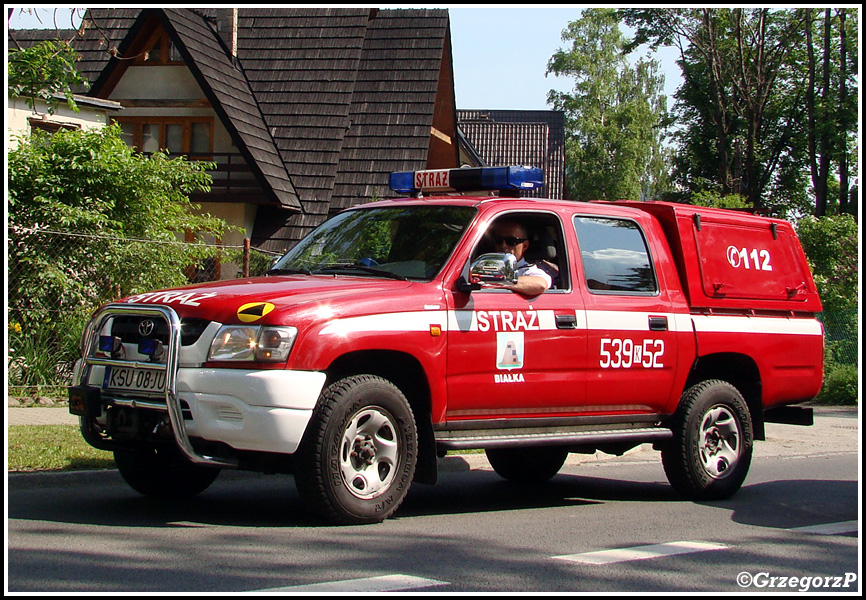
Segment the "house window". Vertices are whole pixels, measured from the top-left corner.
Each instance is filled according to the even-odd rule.
[[[167,32],[160,29],[153,34],[145,46],[143,51],[134,59],[133,64],[149,66],[183,64],[183,60],[179,52],[170,39]]]
[[[144,153],[152,153],[162,149],[168,150],[172,154],[197,154],[196,158],[207,158],[213,152],[213,119],[209,117],[126,117],[114,119],[120,124],[124,141],[130,146]]]

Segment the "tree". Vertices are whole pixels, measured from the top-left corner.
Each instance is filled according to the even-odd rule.
[[[789,216],[810,212],[824,215],[827,196],[836,189],[830,179],[839,177],[839,209],[851,211],[848,166],[856,149],[857,108],[850,92],[856,89],[856,61],[852,59],[854,10],[825,10],[821,19],[815,18],[815,9],[623,9],[617,12],[624,22],[637,30],[628,48],[670,46],[678,49],[684,82],[676,95],[675,115],[683,127],[678,134],[677,181],[690,193],[710,189],[724,196],[734,193],[746,197],[753,207]],[[802,209],[808,193],[812,195],[811,208]]]
[[[850,87],[856,87],[856,62],[849,64],[849,39],[855,40],[857,35],[849,35],[848,9],[825,9],[820,17],[817,9],[807,8],[802,10],[806,24],[806,58],[800,68],[806,70],[806,130],[807,150],[805,155],[815,196],[815,216],[834,213],[855,213],[856,205],[850,198],[848,165],[851,160],[849,156],[849,139],[857,129],[857,104],[849,94]],[[830,210],[832,189],[835,182],[831,181],[838,174],[837,210]]]
[[[67,103],[73,110],[77,111],[72,89],[79,85],[88,88],[88,81],[75,69],[79,55],[66,40],[45,40],[25,49],[14,49],[10,51],[8,62],[8,93],[11,98],[23,97],[35,112],[37,100],[42,100],[47,104],[49,113],[53,113],[59,104],[58,96],[65,97]]]
[[[12,356],[20,358],[27,348],[32,352],[17,362],[23,384],[53,383],[57,381],[34,381],[22,367],[47,356],[57,364],[73,361],[77,348],[77,339],[89,313],[99,305],[133,293],[188,283],[183,270],[191,264],[220,254],[200,244],[178,244],[178,235],[188,231],[222,236],[228,227],[220,219],[193,214],[197,207],[189,202],[189,193],[209,190],[211,180],[206,171],[208,163],[190,162],[181,157],[170,159],[163,152],[146,157],[132,150],[122,139],[118,125],[99,130],[61,131],[51,135],[36,130],[30,138],[21,138],[17,147],[9,152],[8,227],[7,251],[10,304],[8,314],[11,327],[10,347],[16,349]]]
[[[210,189],[209,163],[191,162],[182,157],[169,159],[162,151],[146,157],[130,148],[122,139],[119,125],[98,130],[62,131],[50,135],[37,130],[9,153],[9,183],[10,271],[31,274],[25,277],[29,283],[56,281],[54,296],[59,298],[59,307],[96,303],[139,291],[185,283],[184,267],[205,256],[196,245],[175,245],[178,234],[190,231],[222,236],[227,228],[221,219],[193,214],[197,207],[189,201],[189,193]],[[67,248],[61,256],[46,256],[35,253],[25,240],[42,231],[68,232],[85,236],[98,236],[103,239],[66,240]],[[150,242],[136,248],[130,261],[128,244],[109,243],[108,238],[116,240],[144,240]],[[35,300],[42,285],[29,288],[28,295]],[[93,244],[101,245],[96,253]]]
[[[855,314],[858,303],[858,282],[859,278],[858,255],[858,224],[851,215],[836,215],[821,218],[807,217],[797,222],[797,232],[813,273],[824,308],[824,312]]]
[[[557,51],[548,63],[547,73],[575,78],[574,93],[549,92],[548,102],[566,114],[566,183],[573,199],[634,199],[652,197],[666,185],[666,159],[662,143],[664,133],[665,99],[662,90],[664,81],[656,61],[638,60],[634,66],[630,66],[623,51],[626,41],[619,29],[615,11],[611,9],[586,9],[579,20],[570,23],[562,35],[562,40],[571,43],[570,49]]]

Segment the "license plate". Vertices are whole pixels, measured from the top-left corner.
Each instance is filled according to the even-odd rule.
[[[119,367],[107,367],[103,387],[111,390],[154,393],[164,393],[165,389],[166,372],[161,370],[138,369]]]

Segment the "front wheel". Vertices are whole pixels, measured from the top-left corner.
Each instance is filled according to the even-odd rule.
[[[677,492],[689,498],[697,500],[721,500],[731,496],[742,486],[749,469],[752,455],[753,437],[752,423],[748,406],[739,391],[727,382],[710,379],[694,386],[684,393],[677,419],[673,426],[674,437],[662,450],[662,461],[668,479]]]
[[[407,493],[414,475],[417,458],[417,433],[411,408],[402,392],[389,381],[371,375],[359,375],[335,382],[322,393],[299,452],[295,478],[299,492],[310,507],[328,520],[338,524],[361,524],[381,522],[395,512]]]

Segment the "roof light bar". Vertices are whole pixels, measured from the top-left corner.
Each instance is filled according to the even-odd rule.
[[[390,189],[396,192],[410,194],[422,192],[459,192],[474,191],[531,190],[543,186],[543,169],[525,166],[507,166],[505,167],[480,167],[392,173],[390,177]]]

